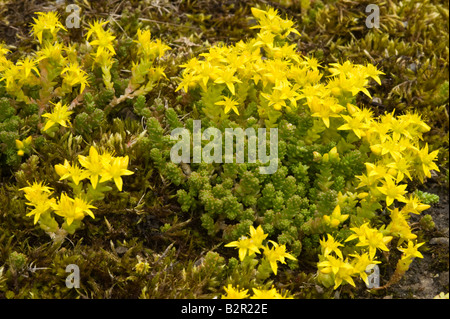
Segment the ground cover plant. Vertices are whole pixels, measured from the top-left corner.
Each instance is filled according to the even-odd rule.
[[[340,17],[353,2],[297,2],[262,3],[210,2],[206,8],[221,7],[221,16],[203,13],[199,1],[131,3],[136,11],[106,2],[80,2],[71,10],[33,10],[29,24],[24,26],[28,37],[18,44],[0,43],[0,171],[1,175],[0,296],[6,298],[348,298],[415,297],[396,289],[426,260],[434,256],[432,271],[444,278],[426,297],[448,298],[448,251],[442,248],[448,240],[448,218],[428,213],[442,206],[448,210],[447,199],[430,188],[435,185],[448,190],[448,116],[448,47],[441,43],[431,54],[428,37],[446,37],[422,24],[402,36],[421,38],[424,59],[409,58],[406,72],[391,56],[415,51],[414,44],[385,39],[405,14],[412,11],[411,3],[380,5],[384,32],[375,29],[365,34],[352,19]],[[423,2],[423,12],[434,12],[434,19],[448,14],[448,4]],[[68,266],[78,269],[80,278],[68,283]],[[354,14],[366,18],[363,4]],[[333,46],[311,47],[326,40]],[[226,26],[236,18],[236,30]],[[13,9],[1,8],[6,17]],[[170,15],[184,11],[174,21]]]

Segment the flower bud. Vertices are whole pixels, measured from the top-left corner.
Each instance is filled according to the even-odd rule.
[[[313,153],[313,160],[316,162],[318,162],[322,160],[322,156],[319,152],[315,151]]]

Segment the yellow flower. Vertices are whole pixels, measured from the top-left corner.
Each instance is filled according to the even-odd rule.
[[[407,215],[404,214],[403,210],[400,212],[398,208],[394,208],[396,209],[392,210],[390,216],[391,218],[391,222],[386,229],[392,234],[401,238],[401,241],[405,240],[411,240],[417,238],[417,235],[413,234],[409,225],[408,224],[406,219]]]
[[[231,242],[225,245],[225,247],[235,247],[239,249],[239,259],[242,261],[247,254],[248,251],[250,256],[254,253],[260,253],[260,248],[263,248],[262,242],[269,234],[265,234],[260,224],[256,229],[252,226],[250,226],[250,238],[246,236],[243,236],[236,241]]]
[[[263,76],[262,80],[264,88],[268,83],[274,84],[275,86],[279,86],[280,83],[287,83],[286,74],[288,71],[288,66],[286,62],[282,60],[278,59],[274,60],[270,59],[271,60],[265,60],[262,66],[261,75]]]
[[[329,117],[339,117],[338,113],[346,108],[337,104],[337,100],[333,99],[323,99],[316,96],[312,96],[307,102],[310,109],[311,109],[312,115],[310,116],[316,117],[320,117],[323,121],[326,127],[329,128],[330,126],[330,122]]]
[[[287,258],[292,260],[296,260],[296,258],[290,254],[286,252],[286,246],[284,245],[279,245],[275,242],[270,240],[269,242],[272,243],[272,247],[270,250],[268,246],[264,246],[264,254],[265,258],[269,261],[271,268],[275,275],[277,275],[277,268],[278,268],[277,264],[278,260],[280,263],[285,264],[285,258]]]
[[[422,243],[414,244],[414,242],[410,241],[409,240],[406,248],[399,247],[398,250],[399,250],[403,253],[401,258],[402,260],[407,259],[411,259],[416,257],[421,258],[423,258],[423,255],[417,249],[425,243]]]
[[[100,155],[100,159],[104,167],[111,164],[114,158],[113,154],[106,151]]]
[[[91,205],[89,205],[89,203],[84,200],[80,198],[76,197],[74,200],[74,205],[76,209],[77,210],[82,212],[86,215],[88,215],[94,219],[95,219],[95,217],[93,213],[90,209],[96,209],[96,207]]]
[[[143,59],[148,59],[152,60],[157,57],[161,58],[165,53],[166,51],[171,49],[170,47],[162,43],[160,39],[153,41],[151,39],[151,30],[144,30],[138,29],[136,34],[139,40],[132,41],[138,44],[138,52],[137,52],[139,56],[143,57]]]
[[[145,274],[149,271],[150,267],[148,263],[146,262],[140,262],[136,264],[134,268],[135,268],[136,272],[140,274]]]
[[[413,180],[409,171],[410,167],[410,163],[407,158],[404,158],[404,157],[397,160],[386,165],[386,167],[395,169],[397,172],[396,180],[399,182],[403,180],[405,175],[410,179],[408,180]]]
[[[354,67],[352,63],[350,61],[346,61],[342,64],[338,63],[331,63],[328,65],[333,66],[332,68],[328,68],[328,71],[331,72],[330,78],[331,77],[336,76],[342,73],[345,74],[346,74],[352,71]]]
[[[357,67],[356,67],[346,74],[349,85],[349,91],[354,95],[359,94],[357,93],[362,92],[372,99],[372,97],[366,87],[368,83],[367,77],[363,70]]]
[[[403,136],[408,138],[406,139],[412,140],[413,138],[408,128],[412,124],[407,120],[403,120],[401,117],[400,119],[396,118],[392,118],[391,121],[390,125],[390,129],[392,132],[392,136],[394,140],[401,140],[399,139]]]
[[[368,253],[364,253],[360,255],[358,254],[350,254],[348,255],[354,258],[351,263],[354,273],[359,275],[362,280],[368,285],[368,276],[366,272],[367,271],[372,269],[376,264],[380,264],[382,262],[374,260],[369,257]]]
[[[356,287],[354,282],[352,278],[352,275],[356,272],[351,264],[349,264],[347,260],[346,260],[341,263],[341,266],[339,270],[335,275],[335,284],[334,289],[337,289],[341,284],[345,282],[348,283],[354,287]]]
[[[67,58],[63,56],[64,45],[61,43],[56,42],[54,43],[47,42],[37,53],[38,59],[37,57],[36,61],[40,61],[46,59],[50,59],[57,62],[59,66],[60,65],[63,65]]]
[[[105,49],[98,54],[97,53],[94,59],[95,64],[91,67],[94,68],[96,63],[97,64],[101,67],[103,72],[106,73],[108,73],[104,71],[109,71],[111,68],[114,62],[113,61],[113,54]]]
[[[339,270],[340,269],[342,264],[343,264],[343,260],[341,258],[337,258],[332,255],[331,255],[324,256],[326,260],[323,260],[318,263],[317,266],[320,272],[327,274],[331,273],[336,274]]]
[[[4,76],[0,79],[0,81],[5,81],[6,83],[6,88],[11,91],[15,91],[14,90],[19,88],[19,90],[21,86],[17,87],[16,81],[20,79],[21,77],[20,71],[20,67],[12,63],[3,71],[2,75]]]
[[[365,119],[362,115],[356,114],[352,115],[354,116],[342,115],[341,114],[342,118],[347,122],[345,124],[340,126],[337,130],[352,130],[359,139],[366,135],[365,131],[368,127],[369,126],[365,123]]]
[[[50,210],[52,210],[52,208],[55,203],[55,199],[54,198],[50,198],[44,202],[41,202],[36,205],[35,206],[33,210],[26,214],[26,216],[33,216],[34,214],[34,223],[35,225],[38,221],[41,215],[49,211]]]
[[[236,70],[232,68],[227,68],[218,72],[218,76],[214,83],[222,84],[222,83],[226,84],[232,95],[235,95],[235,90],[234,83],[243,83],[234,75],[236,71]]]
[[[399,241],[398,245],[402,243],[405,240],[412,240],[417,238],[417,235],[412,233],[411,228],[406,220],[406,215],[401,211],[397,208],[391,211],[391,222],[386,228],[391,234],[400,237],[400,241]]]
[[[369,246],[369,255],[370,259],[373,259],[376,253],[376,249],[380,249],[384,251],[389,251],[386,245],[388,243],[392,240],[393,236],[384,236],[379,230],[368,227],[368,223],[366,223],[357,228],[350,228],[355,234],[349,236],[345,241],[346,242],[350,241],[354,239],[358,238],[359,242],[356,246]]]
[[[67,128],[70,123],[69,119],[70,115],[74,112],[68,110],[68,105],[63,105],[59,101],[56,105],[52,102],[51,102],[54,106],[52,113],[46,113],[41,116],[47,118],[48,118],[45,125],[42,131],[46,131],[52,127],[53,125],[58,124]]]
[[[412,129],[411,133],[412,132],[416,132],[417,131],[422,133],[430,131],[432,129],[426,123],[422,121],[421,116],[420,114],[416,113],[409,113],[402,115],[398,116],[399,119],[410,124],[407,128],[408,130]],[[419,138],[422,139],[420,135],[419,134]],[[413,134],[417,136],[417,133]]]
[[[360,226],[361,227],[356,227],[350,228],[351,231],[355,233],[351,235],[344,241],[347,242],[356,239],[357,239],[361,242],[362,241],[364,241],[365,237],[366,231],[369,227],[368,224],[370,223],[365,223]]]
[[[304,63],[305,61],[300,62],[301,60],[300,56],[299,55],[296,51],[297,45],[295,44],[290,45],[286,42],[282,47],[278,47],[274,48],[272,52],[274,56],[275,59],[279,59],[277,58],[284,59],[294,61],[297,63]],[[311,58],[311,68],[313,68],[319,66],[318,62],[315,58]],[[307,57],[304,59],[308,59]]]
[[[92,146],[91,146],[89,151],[89,155],[88,157],[80,155],[78,155],[78,160],[81,165],[82,166],[88,170],[89,176],[93,189],[95,189],[97,185],[99,177],[100,176],[102,172],[104,167],[101,158],[96,149]]]
[[[132,41],[136,43],[139,45],[138,50],[138,54],[142,54],[146,55],[146,53],[150,51],[151,35],[151,31],[149,30],[144,30],[138,29],[136,33],[138,40],[136,40]]]
[[[18,69],[21,73],[21,77],[25,82],[31,73],[31,70],[35,72],[37,76],[40,76],[39,70],[36,66],[37,60],[33,60],[29,57],[26,57],[26,58],[17,62],[16,65],[20,67]]]
[[[360,182],[357,187],[358,188],[360,188],[366,186],[370,188],[372,191],[376,187],[377,181],[378,181],[380,177],[375,175],[370,176],[363,174],[361,175],[357,175],[355,176]]]
[[[0,43],[0,56],[4,56],[10,52],[9,48],[8,50],[6,44],[2,43]]]
[[[239,105],[238,101],[232,99],[225,96],[223,96],[224,100],[222,101],[216,102],[215,105],[223,105],[225,114],[229,113],[230,110],[233,110],[238,116],[239,114],[239,112],[237,108]]]
[[[167,51],[172,49],[167,45],[163,43],[162,42],[160,39],[156,39],[153,43],[152,41],[152,54],[158,57],[158,58],[162,58],[166,52]]]
[[[33,18],[34,23],[31,24],[32,28],[31,32],[33,36],[37,38],[40,44],[42,44],[43,35],[46,30],[49,31],[53,39],[54,40],[58,31],[62,29],[66,31],[68,30],[60,23],[57,13],[51,11],[46,13],[42,12],[35,12],[38,16],[37,18]]]
[[[60,177],[60,180],[65,180],[63,179],[71,178],[75,185],[78,185],[80,181],[81,181],[89,177],[89,172],[85,170],[80,168],[77,164],[72,165],[65,159],[64,163],[63,165],[59,164],[55,165],[55,170]]]
[[[86,86],[89,86],[87,73],[79,67],[78,63],[72,63],[67,66],[61,71],[61,75],[63,79],[64,83],[66,83],[71,87],[76,86],[74,85],[80,84],[80,94],[83,92]]]
[[[282,38],[287,37],[290,33],[294,33],[300,36],[300,34],[294,27],[293,29],[294,22],[290,20],[285,19],[281,19],[278,15],[278,11],[276,9],[270,8],[266,11],[258,9],[253,7],[251,10],[253,15],[258,21],[260,24],[251,28],[261,28],[260,32],[269,32],[278,35]]]
[[[250,235],[254,245],[257,247],[261,247],[262,249],[262,243],[264,239],[269,235],[267,234],[265,234],[263,229],[261,225],[259,225],[256,229],[252,226],[250,226]]]
[[[51,194],[52,188],[51,188],[47,186],[43,185],[43,182],[38,183],[35,181],[29,186],[19,189],[20,190],[25,192],[25,198],[31,202],[32,203],[28,203],[28,205],[33,205],[48,198],[49,194]]]
[[[407,213],[411,213],[419,215],[423,211],[430,208],[432,206],[425,204],[421,203],[419,198],[415,195],[410,195],[405,201],[405,205],[402,209],[403,212],[407,214]]]
[[[94,21],[93,24],[89,23],[89,27],[88,31],[86,35],[86,39],[89,40],[92,36],[94,34],[98,37],[102,35],[104,31],[103,26],[109,23],[109,21],[105,21],[101,22],[100,20],[96,20],[98,21]]]
[[[400,140],[394,140],[391,136],[387,136],[384,141],[384,142],[377,144],[371,145],[371,149],[375,154],[379,154],[383,155],[390,154],[394,160],[394,161],[398,161],[402,156],[402,152],[408,148],[406,147],[410,146],[410,144],[408,140],[404,138],[400,138]]]
[[[194,58],[189,59],[187,63],[179,65],[180,67],[184,68],[184,71],[195,71],[201,63],[205,62],[204,61],[200,61],[197,57],[192,57]]]
[[[337,205],[333,211],[331,215],[324,215],[323,218],[326,224],[330,226],[335,228],[336,227],[340,224],[344,222],[349,216],[348,214],[344,214],[344,215],[341,214],[341,210],[339,205]]]
[[[266,46],[270,49],[273,49],[273,43],[275,39],[275,35],[273,33],[266,31],[265,32],[261,32],[257,34],[258,42],[257,40],[254,44],[255,48],[257,45],[258,47],[262,46]]]
[[[336,289],[344,282],[348,283],[355,287],[355,284],[351,276],[354,272],[353,266],[346,261],[348,260],[343,260],[339,258],[335,258],[335,257],[331,255],[326,255],[326,260],[320,261],[317,265],[320,273],[327,274],[331,274],[334,278],[334,282],[335,284],[334,289]]]
[[[284,97],[281,91],[279,90],[273,90],[271,94],[269,94],[261,92],[261,96],[262,96],[269,101],[268,105],[273,107],[275,110],[279,111],[283,108],[281,107],[286,107],[286,105]]]
[[[73,199],[68,196],[64,193],[62,193],[58,203],[54,204],[53,208],[56,214],[65,217],[68,226],[70,226],[74,220],[82,220],[87,214],[93,218],[95,218],[90,208],[97,208],[94,206],[90,205],[81,198],[77,198]]]
[[[239,289],[239,285],[235,288],[230,284],[229,283],[227,287],[223,287],[226,293],[225,295],[222,295],[221,299],[244,299],[249,297],[248,293],[248,289]]]
[[[225,57],[225,53],[229,50],[229,48],[221,46],[219,47],[215,47],[211,48],[208,52],[204,53],[201,53],[200,56],[205,57],[205,61],[212,63],[212,64],[228,62],[227,61]]]
[[[19,189],[25,192],[25,198],[29,201],[25,205],[34,206],[34,209],[25,216],[30,216],[34,215],[34,224],[36,224],[42,214],[46,212],[51,209],[53,204],[55,200],[49,197],[52,193],[52,188],[47,186],[43,185],[43,182],[38,183],[34,181],[32,185]]]
[[[343,259],[342,251],[338,248],[344,246],[333,238],[333,236],[329,234],[327,234],[328,238],[325,242],[324,238],[319,241],[322,249],[322,252],[325,257],[329,255],[330,253],[334,252],[339,258]]]
[[[389,125],[386,125],[382,123],[374,121],[372,121],[368,130],[366,133],[369,137],[370,142],[375,145],[375,141],[379,144],[374,148],[371,147],[372,152],[373,152],[378,155],[382,154],[381,153],[381,144],[384,143],[389,136],[388,132],[390,131]]]
[[[313,70],[317,70],[320,67],[322,67],[317,59],[313,57],[304,57],[304,61],[300,62],[300,65],[304,65],[309,68]]]
[[[394,200],[397,200],[401,202],[405,202],[406,200],[404,196],[402,196],[408,192],[406,190],[407,184],[397,185],[390,176],[391,175],[386,175],[384,179],[384,181],[382,181],[383,185],[383,186],[377,188],[382,194],[386,195],[386,205],[389,206],[393,203]]]
[[[284,296],[281,294],[272,286],[271,289],[252,288],[253,294],[254,295],[249,298],[252,299],[291,299],[293,298],[287,297],[287,292]]]
[[[128,155],[124,157],[114,157],[111,163],[104,163],[104,169],[100,183],[113,179],[119,191],[122,191],[123,181],[121,176],[126,175],[131,175],[134,173],[128,170],[127,170],[129,159]]]
[[[377,70],[377,68],[372,64],[368,63],[365,67],[363,67],[364,72],[367,76],[372,78],[373,79],[380,85],[381,85],[381,81],[378,75],[382,75],[386,74],[382,72]]]
[[[0,44],[0,74],[1,74],[10,69],[10,67],[14,65],[15,67],[14,63],[7,59],[7,58],[2,52],[2,51],[8,52],[10,51],[5,48],[3,48],[3,44],[1,42]],[[1,78],[0,80],[1,82]]]
[[[279,95],[282,100],[289,100],[291,103],[292,107],[296,108],[297,106],[297,100],[298,100],[300,96],[296,91],[298,90],[299,86],[298,84],[292,85],[291,85],[289,81],[285,80],[281,81],[279,81],[279,82],[275,87],[274,85],[272,96],[275,92],[276,91],[280,91]],[[281,105],[286,106],[284,102],[278,107],[277,108],[274,104],[274,107],[277,111],[281,109]],[[273,105],[270,102],[269,105]],[[261,95],[263,95],[262,92]]]
[[[386,176],[387,174],[387,170],[385,166],[383,165],[379,165],[379,163],[374,164],[372,163],[366,162],[365,164],[367,172],[369,177],[377,177],[377,179],[379,179]]]
[[[98,35],[97,39],[90,42],[89,43],[90,45],[95,46],[97,47],[96,56],[98,56],[103,53],[102,52],[106,50],[110,53],[114,55],[115,55],[115,50],[113,46],[113,42],[116,37],[109,30],[105,31],[102,31],[102,33]]]
[[[244,260],[245,256],[246,256],[248,251],[250,251],[249,254],[250,255],[254,253],[260,253],[259,246],[256,245],[255,241],[251,240],[253,239],[243,236],[236,241],[233,241],[225,245],[225,247],[235,247],[240,250],[239,251],[239,258],[241,261]]]
[[[193,72],[183,72],[183,76],[181,81],[179,85],[175,91],[176,92],[183,88],[186,93],[188,92],[189,87],[193,87],[196,85],[199,78],[200,77]]]
[[[421,167],[426,177],[430,178],[431,176],[430,170],[435,170],[439,172],[439,168],[438,167],[434,162],[435,161],[438,154],[438,150],[436,150],[430,153],[428,153],[428,144],[427,142],[424,148],[419,150],[418,153],[419,158],[421,165]]]

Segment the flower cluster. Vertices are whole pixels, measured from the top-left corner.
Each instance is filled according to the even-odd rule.
[[[201,54],[201,58],[193,58],[185,64],[182,79],[177,90],[183,89],[187,92],[190,88],[201,87],[205,94],[215,92],[215,100],[213,105],[206,103],[204,112],[209,117],[216,119],[227,117],[230,110],[239,115],[239,109],[243,110],[245,106],[245,98],[251,88],[257,88],[259,96],[259,109],[260,115],[268,120],[268,124],[273,124],[280,115],[281,110],[292,111],[299,107],[299,101],[303,100],[308,106],[313,117],[320,117],[328,128],[331,117],[339,117],[345,107],[341,105],[342,97],[347,95],[354,96],[361,91],[370,96],[367,89],[370,78],[380,81],[378,75],[383,73],[371,64],[365,66],[352,64],[348,61],[342,65],[335,63],[329,70],[331,74],[327,84],[319,83],[323,76],[319,69],[320,65],[316,59],[301,56],[296,50],[296,44],[289,44],[289,34],[301,34],[294,28],[291,20],[282,19],[277,15],[277,11],[271,8],[266,12],[252,7],[252,12],[259,23],[255,28],[261,29],[256,37],[246,42],[241,41],[233,46],[215,46],[206,53]],[[214,105],[223,105],[224,109],[220,113]]]
[[[69,179],[69,185],[73,188],[74,198],[63,192],[58,199],[49,197],[53,194],[51,187],[35,182],[29,186],[20,189],[25,192],[25,198],[29,201],[27,205],[35,207],[26,216],[34,216],[34,224],[40,222],[41,227],[48,232],[55,233],[58,229],[58,225],[51,212],[64,218],[64,222],[62,228],[72,234],[80,225],[85,216],[95,217],[91,209],[98,208],[90,204],[95,201],[103,199],[105,192],[112,189],[106,183],[112,179],[119,190],[122,191],[123,182],[121,176],[134,174],[127,169],[129,160],[128,156],[122,157],[116,157],[107,152],[99,154],[96,148],[91,146],[89,152],[89,156],[78,155],[78,160],[81,166],[75,163],[71,164],[66,159],[63,164],[59,164],[55,165],[55,171],[60,176],[60,180]],[[82,181],[89,178],[89,182],[85,188]]]
[[[54,12],[46,12],[48,13],[40,12],[36,12],[37,17],[33,19],[34,23],[32,23],[32,30],[31,32],[34,37],[38,39],[39,43],[42,44],[45,42],[53,42],[56,40],[57,34],[60,30],[68,30],[63,26],[59,20],[58,14]]]
[[[51,113],[46,113],[41,116],[47,118],[47,120],[42,130],[43,131],[48,133],[49,134],[55,130],[49,130],[52,128],[57,129],[56,125],[54,124],[58,124],[64,127],[68,127],[70,124],[70,116],[73,112],[68,110],[68,106],[66,105],[62,105],[61,102],[55,103],[57,104],[51,103],[55,106],[54,107]]]
[[[90,179],[90,186],[94,189],[96,189],[98,185],[106,182],[110,180],[113,180],[119,191],[122,191],[123,181],[121,176],[134,174],[127,169],[129,160],[128,156],[122,157],[114,157],[109,152],[105,152],[100,155],[95,147],[91,146],[89,150],[89,156],[78,155],[78,160],[82,168],[81,168],[76,164],[71,165],[66,159],[64,164],[56,164],[55,169],[61,180],[69,178],[77,186],[83,179]]]
[[[284,264],[286,263],[285,259],[297,260],[296,258],[286,251],[286,245],[280,245],[273,241],[269,240],[269,243],[271,243],[272,247],[269,247],[269,245],[263,245],[263,241],[269,234],[265,234],[261,226],[258,226],[256,229],[252,226],[250,226],[250,237],[243,236],[239,240],[231,242],[225,245],[225,247],[236,247],[239,251],[239,258],[242,262],[246,256],[250,256],[261,253],[260,249],[264,250],[263,254],[265,260],[270,264],[270,268],[276,276],[278,268],[277,262]]]
[[[35,207],[26,216],[34,216],[34,224],[41,220],[41,226],[47,231],[56,232],[57,223],[50,214],[52,211],[58,215],[64,217],[65,221],[63,227],[69,228],[74,221],[80,221],[87,215],[88,215],[95,219],[93,212],[90,210],[96,208],[88,203],[88,201],[82,197],[71,198],[67,194],[62,193],[59,199],[49,198],[50,195],[52,195],[51,188],[41,183],[33,182],[35,183],[21,189],[25,193],[25,197],[29,202],[26,204]]]
[[[239,289],[239,285],[235,288],[230,284],[223,288],[227,294],[222,295],[221,299],[244,299],[248,298],[253,299],[294,299],[290,297],[288,291],[283,294],[277,291],[273,286],[269,289],[259,288],[252,288],[253,295],[251,297],[248,293],[248,289]]]
[[[348,283],[355,287],[352,277],[357,276],[361,278],[368,285],[367,271],[374,267],[379,261],[374,260],[374,251],[377,248],[388,250],[385,245],[393,237],[386,237],[372,229],[367,229],[367,234],[370,238],[365,237],[366,234],[361,234],[361,240],[357,246],[369,246],[369,252],[365,251],[359,253],[349,254],[351,261],[348,257],[344,258],[341,248],[345,246],[334,239],[332,235],[327,234],[327,240],[324,239],[320,241],[321,249],[322,253],[319,257],[318,267],[319,271],[318,281],[326,286],[330,286],[334,284],[334,289],[338,288],[343,283]],[[353,239],[352,235],[347,238],[347,241]]]
[[[131,67],[132,76],[129,87],[132,91],[141,85],[141,88],[136,95],[144,95],[151,91],[156,84],[161,78],[166,77],[163,66],[155,66],[155,61],[161,59],[170,48],[159,39],[153,40],[151,38],[151,34],[150,30],[142,30],[138,29],[137,34],[137,40],[133,41],[137,44],[137,62],[133,62],[132,69]]]
[[[270,9],[266,11],[253,8],[252,12],[258,24],[259,33],[254,37],[229,46],[217,45],[184,64],[178,89],[199,97],[200,111],[221,129],[223,122],[250,127],[257,127],[263,123],[268,127],[278,127],[286,145],[281,147],[280,163],[287,166],[282,176],[295,182],[285,189],[280,182],[283,194],[277,198],[279,176],[273,176],[270,181],[256,178],[251,180],[254,202],[244,196],[243,186],[246,174],[229,175],[234,179],[238,175],[242,180],[233,190],[236,196],[248,210],[244,210],[238,203],[232,206],[241,211],[237,218],[253,220],[246,214],[256,206],[259,216],[264,216],[263,225],[270,235],[275,227],[286,233],[329,236],[319,257],[318,268],[323,282],[336,288],[343,283],[353,284],[353,278],[357,276],[366,281],[365,269],[381,261],[375,259],[378,250],[388,252],[390,243],[394,237],[398,238],[397,245],[400,249],[402,244],[413,245],[417,237],[412,231],[408,222],[410,214],[418,214],[431,206],[424,204],[415,194],[407,194],[408,183],[414,180],[423,181],[431,176],[431,170],[439,170],[436,164],[438,151],[430,151],[427,143],[423,143],[423,136],[430,128],[417,113],[406,113],[397,116],[392,112],[375,117],[372,110],[356,106],[356,97],[359,93],[371,98],[370,83],[382,84],[380,78],[384,73],[370,62],[363,65],[345,61],[322,66],[316,58],[300,55],[290,37],[298,34],[292,21],[280,18],[276,10]],[[216,186],[200,191],[199,200],[204,203],[206,212],[211,207],[212,214],[201,216],[205,227],[214,232],[215,225],[212,216],[218,211],[223,197],[230,193],[224,183],[224,191]],[[251,238],[243,237],[230,245],[239,248],[241,261],[248,253],[257,255],[260,251]],[[297,200],[299,209],[293,215],[285,216],[290,206],[282,196],[285,192],[305,197]],[[379,228],[371,228],[371,222],[384,207],[390,214],[390,221]],[[180,190],[180,204],[192,205],[193,197]],[[335,247],[344,246],[342,250],[329,248],[335,237],[344,241]],[[316,188],[307,193],[302,190],[309,188],[312,177]],[[295,242],[287,236],[279,235],[284,242]],[[300,167],[294,167],[293,162],[301,162]],[[355,234],[348,236],[348,228]],[[232,220],[235,215],[225,215]],[[311,244],[309,237],[304,243]],[[311,175],[309,171],[320,172]],[[221,174],[226,179],[228,174]]]
[[[407,194],[408,180],[418,179],[422,181],[427,177],[431,176],[430,170],[439,170],[434,162],[437,157],[437,151],[429,152],[427,143],[424,147],[420,146],[422,134],[430,129],[421,119],[418,114],[407,114],[396,117],[392,114],[382,115],[378,120],[374,120],[371,113],[367,110],[363,110],[353,105],[347,104],[349,115],[342,115],[346,123],[336,129],[350,131],[359,140],[370,149],[370,161],[365,163],[366,173],[356,176],[359,182],[356,191],[360,200],[361,208],[384,200],[387,209],[390,213],[390,223],[378,230],[370,227],[367,219],[355,219],[349,224],[359,226],[350,228],[354,233],[346,239],[346,243],[358,238],[358,242],[355,247],[367,247],[369,251],[369,258],[372,262],[377,250],[390,251],[386,245],[394,236],[399,238],[398,247],[406,240],[408,247],[420,247],[423,243],[415,245],[413,241],[418,237],[412,233],[408,220],[411,214],[419,214],[431,206],[423,204],[416,194]],[[339,218],[340,208],[338,204],[331,215],[325,215],[323,220],[332,225],[338,225],[347,218]],[[352,268],[341,258],[337,261],[347,268],[342,268],[342,272],[347,275],[344,281],[351,284]],[[334,268],[332,273],[335,278],[335,288],[342,283],[341,268]],[[318,265],[320,274],[326,274],[330,268],[322,268],[329,261],[320,261]],[[406,269],[413,259],[407,258],[408,263],[403,263],[401,268]],[[322,255],[321,258],[333,258]]]
[[[7,162],[19,165],[22,158],[35,152],[39,152],[50,143],[49,138],[60,144],[63,139],[56,133],[65,132],[71,143],[73,135],[79,142],[82,134],[89,144],[97,143],[87,134],[105,121],[106,115],[112,107],[129,98],[149,92],[164,75],[164,68],[157,63],[170,48],[159,40],[151,40],[149,31],[136,30],[136,41],[130,41],[130,52],[134,52],[122,65],[130,64],[131,76],[127,79],[122,79],[114,69],[117,64],[118,40],[113,30],[107,28],[109,21],[92,21],[85,30],[85,43],[68,42],[63,34],[68,31],[59,20],[59,15],[55,12],[37,12],[31,27],[30,32],[38,44],[35,51],[14,61],[9,59],[10,52],[4,44],[0,44],[0,85],[6,96],[0,104],[1,111],[5,114],[0,119],[10,121],[1,127],[2,134],[0,142],[9,146]],[[114,156],[108,152],[101,153],[94,147],[90,147],[88,156],[78,155],[78,163],[71,163],[67,160],[54,166],[61,180],[68,180],[74,192],[70,195],[63,193],[52,199],[48,186],[38,193],[40,183],[22,189],[28,197],[41,194],[27,204],[33,207],[27,216],[34,216],[34,224],[38,223],[49,232],[56,232],[59,227],[51,212],[64,218],[63,229],[71,233],[78,227],[82,219],[87,215],[94,217],[91,209],[96,208],[90,204],[103,199],[104,193],[112,189],[108,184],[111,180],[121,192],[123,187],[122,176],[134,174],[127,169],[129,162],[129,156]]]
[[[0,68],[1,76],[1,80],[5,81],[6,91],[13,96],[19,101],[30,103],[34,102],[35,98],[29,96],[31,91],[34,87],[39,87],[39,98],[43,104],[55,96],[60,97],[72,92],[72,87],[80,86],[80,94],[84,91],[85,87],[89,85],[87,74],[79,64],[76,55],[76,50],[72,45],[66,46],[58,40],[58,33],[63,30],[67,31],[59,21],[58,15],[54,12],[37,12],[38,17],[34,19],[31,32],[41,45],[40,50],[36,51],[34,55],[26,57],[14,63],[4,58]],[[59,81],[60,87],[53,88]]]
[[[123,88],[123,92],[116,92],[121,86],[117,73],[112,71],[117,64],[116,55],[117,40],[112,29],[104,29],[110,21],[95,21],[86,28],[86,37],[88,45],[77,43],[65,43],[60,33],[68,31],[60,22],[58,14],[54,12],[37,12],[31,27],[31,33],[39,43],[38,49],[30,55],[20,58],[15,62],[8,59],[9,51],[4,44],[0,44],[0,79],[7,93],[18,102],[38,106],[38,115],[48,119],[41,129],[53,138],[57,129],[56,124],[66,127],[70,127],[69,115],[80,112],[72,110],[89,93],[104,89],[112,94],[110,103],[112,107],[127,99],[150,92],[160,79],[165,77],[164,67],[156,63],[170,48],[159,40],[150,40],[150,30],[137,30],[134,49],[137,53],[130,59],[131,76],[128,80],[128,88]],[[102,86],[96,79],[96,74],[100,69]]]

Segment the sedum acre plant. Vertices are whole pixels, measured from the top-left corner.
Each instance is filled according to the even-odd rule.
[[[259,33],[253,38],[230,45],[218,45],[185,63],[178,89],[187,92],[199,101],[193,103],[194,112],[204,123],[223,131],[227,128],[277,128],[279,132],[278,149],[279,167],[273,175],[259,175],[256,169],[262,163],[191,164],[185,187],[178,191],[178,199],[184,211],[194,214],[200,211],[202,224],[212,236],[220,232],[225,240],[235,240],[244,235],[249,226],[257,224],[271,237],[290,248],[294,257],[301,258],[316,250],[319,254],[318,279],[324,286],[336,288],[345,283],[353,285],[355,276],[367,282],[366,271],[380,262],[380,251],[388,252],[395,247],[421,247],[408,222],[410,214],[419,214],[429,207],[407,190],[408,184],[415,180],[422,182],[436,169],[437,151],[429,152],[427,143],[422,143],[422,135],[431,129],[417,113],[388,113],[376,118],[371,110],[356,106],[356,95],[363,94],[371,98],[370,84],[380,84],[380,78],[384,73],[371,64],[359,65],[346,61],[323,66],[316,58],[300,55],[290,37],[298,34],[290,20],[282,19],[273,8],[265,11],[253,7],[252,12],[258,24]],[[247,250],[257,253],[257,247],[247,245],[248,238],[231,242],[240,249],[240,259]],[[413,258],[421,255],[409,255],[398,269],[407,269]],[[388,212],[389,218],[380,213],[384,210]],[[245,150],[250,146],[246,139]],[[186,127],[193,129],[188,121]]]
[[[90,204],[104,199],[105,193],[113,189],[108,184],[109,181],[113,181],[119,191],[122,191],[123,182],[121,176],[134,174],[127,169],[129,160],[128,156],[122,157],[114,157],[110,153],[106,152],[99,154],[95,147],[91,146],[89,152],[89,156],[78,155],[78,160],[81,166],[80,168],[76,163],[72,164],[65,160],[63,164],[59,164],[55,165],[55,171],[60,176],[60,180],[69,180],[68,184],[72,188],[73,194],[73,198],[63,192],[58,199],[54,197],[50,197],[53,193],[51,188],[43,184],[43,182],[34,182],[29,186],[22,188],[28,201],[27,205],[34,207],[26,216],[34,216],[34,224],[39,223],[40,227],[44,230],[57,241],[63,240],[67,233],[73,234],[79,228],[84,217],[88,215],[93,218],[95,217],[91,209],[96,209],[98,208]],[[64,221],[60,227],[53,214],[63,217]],[[87,185],[82,181],[89,179]]]
[[[60,23],[58,14],[54,12],[37,12],[31,27],[31,33],[36,40],[36,49],[33,53],[14,62],[8,59],[9,50],[2,43],[0,53],[0,83],[4,88],[6,95],[1,101],[2,119],[1,141],[8,146],[6,164],[17,166],[23,157],[37,153],[44,148],[46,143],[61,141],[59,137],[68,138],[68,153],[75,137],[79,146],[82,136],[95,143],[89,135],[103,123],[116,105],[135,96],[149,93],[161,78],[165,78],[164,69],[159,63],[166,51],[171,49],[159,40],[152,40],[150,31],[138,29],[134,43],[135,61],[131,61],[131,75],[127,82],[118,77],[117,68],[116,37],[113,31],[105,28],[109,21],[94,21],[86,30],[86,44],[66,43],[60,33],[69,31]],[[42,181],[35,181],[22,188],[28,205],[33,208],[26,216],[33,216],[35,223],[58,240],[62,239],[68,233],[72,234],[81,226],[81,222],[87,214],[94,219],[93,203],[103,200],[105,193],[113,189],[109,185],[112,181],[120,192],[123,187],[122,176],[133,174],[128,168],[129,156],[112,156],[113,152],[106,151],[100,154],[95,146],[90,146],[89,156],[78,154],[78,163],[64,159],[64,163],[55,165],[55,170],[61,180],[67,180],[73,194],[64,191],[59,194]],[[61,229],[55,215],[62,216]],[[122,89],[122,83],[128,82],[128,86]],[[94,78],[100,70],[100,79]]]

